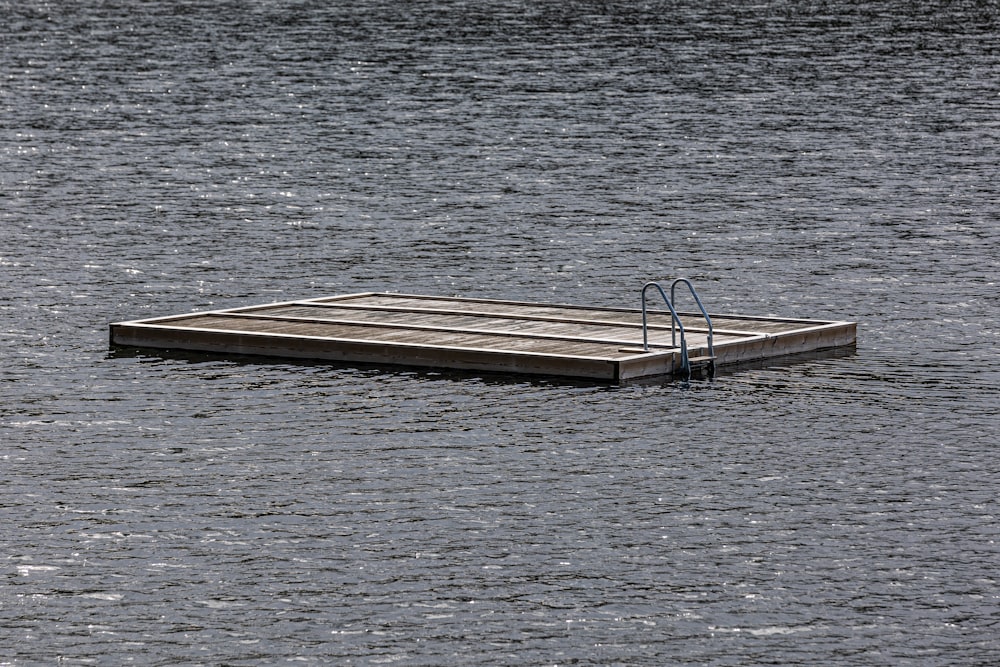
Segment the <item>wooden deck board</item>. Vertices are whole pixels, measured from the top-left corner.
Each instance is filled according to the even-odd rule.
[[[300,306],[289,306],[265,310],[258,310],[248,314],[271,317],[299,318],[318,321],[396,324],[413,327],[441,328],[488,332],[505,332],[511,334],[532,334],[559,337],[605,340],[623,345],[635,344],[637,330],[641,332],[641,320],[633,325],[563,322],[455,314],[414,314],[395,311],[361,310],[334,308],[311,308]],[[650,344],[671,345],[671,335],[668,328],[661,327],[650,330]]]
[[[660,311],[649,312],[649,352],[642,351],[642,319],[640,310],[417,295],[364,293],[254,306],[110,324],[110,340],[116,345],[286,357],[560,375],[607,380],[675,373],[680,367],[681,351],[673,346],[670,314]],[[855,323],[732,315],[712,315],[717,363],[721,365],[855,344]],[[702,316],[681,312],[690,357],[707,353],[707,325]]]

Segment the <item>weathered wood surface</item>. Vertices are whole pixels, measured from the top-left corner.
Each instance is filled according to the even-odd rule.
[[[415,295],[364,293],[116,323],[109,325],[112,345],[317,359],[335,361],[545,374],[613,380],[675,373],[681,367],[681,354],[673,344],[670,313],[651,310],[649,318],[649,352],[642,350],[642,318],[639,309],[605,308]],[[717,366],[855,344],[855,323],[731,315],[712,315]],[[680,313],[691,357],[706,354],[707,326],[700,314]]]

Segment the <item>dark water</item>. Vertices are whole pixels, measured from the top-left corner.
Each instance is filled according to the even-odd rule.
[[[515,2],[374,0],[354,2],[0,2],[0,665],[84,664],[625,665],[992,665],[1000,661],[999,529],[1000,333],[1000,6],[995,2]],[[603,388],[554,381],[111,353],[106,342],[108,321],[356,291],[390,290],[606,305],[634,305],[643,280],[690,275],[712,311],[859,320],[857,354],[727,372],[712,381]]]

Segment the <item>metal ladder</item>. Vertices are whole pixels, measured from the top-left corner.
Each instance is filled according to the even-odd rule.
[[[709,375],[714,374],[714,363],[716,358],[714,352],[713,337],[714,331],[710,316],[701,301],[691,281],[686,278],[676,278],[671,285],[669,298],[661,285],[655,281],[648,282],[642,287],[641,296],[643,335],[643,350],[649,352],[648,333],[648,320],[646,298],[646,292],[651,287],[656,287],[672,315],[671,330],[672,337],[671,342],[673,347],[677,347],[677,333],[680,333],[681,370],[690,378],[692,365],[708,367]],[[689,358],[685,329],[674,306],[677,285],[682,283],[687,286],[707,324],[708,331],[707,340],[707,355]]]

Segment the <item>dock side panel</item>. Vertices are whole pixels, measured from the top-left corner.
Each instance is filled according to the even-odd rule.
[[[617,362],[611,360],[489,350],[433,347],[388,343],[256,334],[219,331],[172,329],[120,323],[111,325],[111,342],[116,345],[254,356],[279,357],[351,363],[364,363],[431,368],[487,371],[539,375],[548,375],[614,381],[618,373]]]

